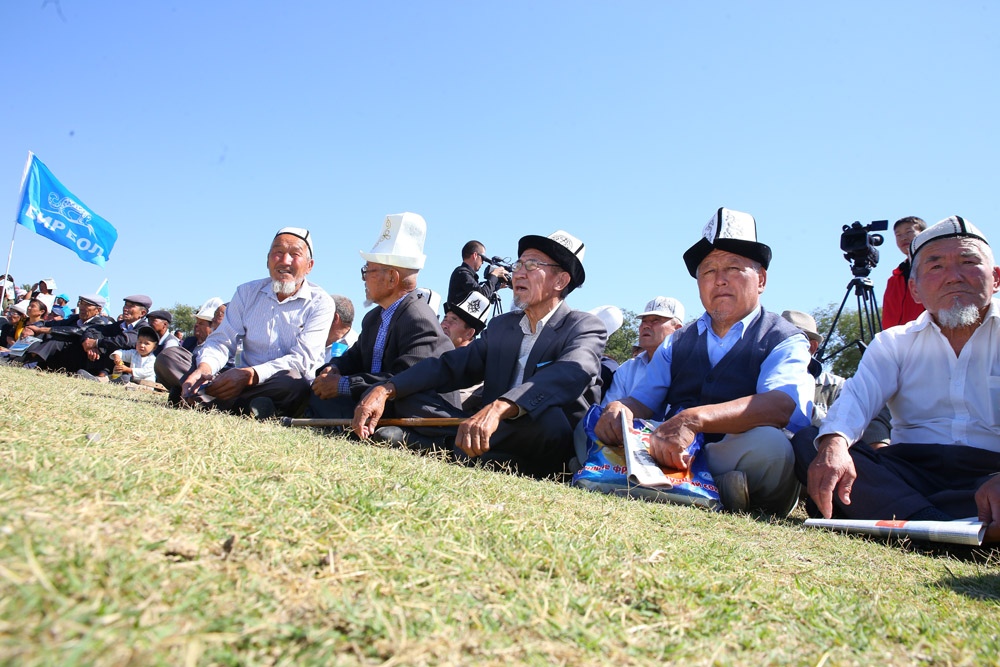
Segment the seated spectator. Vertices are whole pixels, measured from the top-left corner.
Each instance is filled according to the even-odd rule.
[[[324,358],[324,363],[329,363],[332,358],[342,356],[358,339],[358,334],[352,328],[355,313],[353,303],[349,298],[338,294],[330,295],[335,305],[334,318],[328,333]]]
[[[113,364],[110,381],[115,383],[126,384],[130,382],[143,383],[150,385],[155,384],[155,374],[154,370],[155,358],[154,351],[160,337],[151,326],[146,325],[139,328],[134,349],[125,349],[117,350],[111,353]],[[77,375],[85,379],[109,382],[109,374],[102,372],[96,375],[80,369]]]
[[[478,292],[473,291],[467,294],[464,300],[456,304],[446,302],[444,306],[445,314],[441,321],[441,328],[451,341],[456,349],[469,345],[476,336],[485,328],[490,306],[490,300]]]
[[[662,466],[685,471],[690,463],[688,449],[699,432],[703,435],[702,455],[718,487],[722,502],[730,512],[758,508],[784,518],[797,504],[800,488],[794,474],[794,454],[783,427],[794,433],[810,423],[813,382],[807,371],[809,357],[806,337],[797,329],[760,305],[760,295],[765,291],[771,249],[757,240],[755,221],[749,214],[721,208],[703,229],[703,237],[684,253],[685,264],[697,283],[705,314],[670,335],[654,354],[643,381],[626,399],[609,403],[596,426],[595,434],[602,443],[619,446],[623,443],[622,419],[651,418],[671,406],[666,419],[651,435],[649,453]]]
[[[620,401],[630,395],[644,380],[647,367],[656,351],[667,337],[682,326],[685,313],[684,307],[678,300],[671,297],[657,296],[646,304],[645,310],[638,316],[640,321],[638,333],[638,353],[621,365],[615,374],[612,384],[602,402],[604,408],[613,401]],[[653,414],[652,420],[662,420],[663,414]]]
[[[147,314],[147,321],[157,334],[158,338],[157,345],[153,355],[159,354],[165,349],[169,347],[177,346],[181,343],[172,334],[169,329],[172,322],[172,315],[169,311],[163,310],[155,310]]]
[[[985,236],[970,223],[955,215],[934,225],[914,238],[909,249],[913,264],[909,285],[913,297],[927,310],[913,322],[877,333],[866,351],[854,376],[848,380],[820,428],[804,431],[795,437],[796,471],[814,502],[809,513],[858,519],[949,520],[977,516],[987,524],[986,541],[1000,541],[1000,394],[995,380],[1000,374],[1000,307],[992,297],[1000,288],[1000,273]],[[893,445],[876,450],[858,441],[865,426],[886,403],[892,415]]]
[[[55,297],[54,303],[51,309],[51,314],[50,319],[57,320],[66,318],[71,314],[71,310],[68,305],[69,299],[68,294],[62,293]]]
[[[26,333],[42,339],[27,348],[24,355],[25,365],[34,365],[44,370],[63,370],[69,373],[75,373],[81,369],[90,369],[90,365],[96,365],[101,356],[97,350],[85,348],[85,340],[91,340],[92,330],[110,325],[118,326],[113,320],[101,314],[106,303],[104,298],[94,293],[80,296],[77,305],[78,313],[63,320],[44,322],[25,327]]]
[[[214,323],[219,306],[221,306],[221,298],[215,297],[206,302],[195,315],[193,334],[184,338],[181,344],[182,348],[187,350],[193,354],[197,353],[214,329]]]
[[[310,382],[323,354],[323,345],[333,317],[334,303],[323,290],[306,279],[314,265],[311,233],[304,228],[284,227],[274,235],[267,256],[268,277],[242,284],[237,288],[221,323],[205,342],[180,386],[171,391],[171,402],[196,406],[209,404],[216,408],[240,414],[249,414],[258,419],[296,414],[308,395]],[[241,367],[222,371],[241,341],[242,347]],[[166,355],[179,348],[169,348],[161,354]]]
[[[138,294],[124,297],[121,316],[117,322],[101,326],[91,327],[81,342],[91,361],[86,370],[93,373],[103,374],[109,372],[114,363],[110,355],[117,350],[134,349],[138,328],[147,325],[146,315],[152,304],[151,298],[145,295]]]
[[[27,321],[28,301],[21,301],[13,304],[8,308],[6,317],[7,321],[0,330],[0,347],[7,349],[11,347],[16,341],[20,339]]]
[[[881,321],[882,329],[907,323],[917,318],[925,309],[913,299],[908,284],[911,271],[911,262],[909,252],[910,243],[914,237],[926,228],[926,223],[919,217],[911,216],[899,219],[894,223],[893,228],[896,244],[905,259],[893,271],[887,283],[884,295]]]
[[[573,429],[599,394],[600,355],[608,338],[604,324],[592,314],[573,310],[564,302],[567,295],[585,281],[583,242],[561,230],[547,237],[531,235],[519,239],[519,260],[513,264],[514,306],[519,309],[492,318],[482,335],[467,346],[428,358],[372,388],[358,405],[351,428],[358,434],[405,444],[449,448],[458,460],[501,468],[536,477],[546,477],[563,472],[573,454]],[[398,416],[426,416],[429,407],[441,417],[466,417],[453,437],[422,443],[411,430],[377,426],[390,400]],[[482,409],[470,416],[442,399],[432,402],[437,393],[469,386],[483,381]],[[409,402],[415,398],[423,411],[417,415],[410,413]]]
[[[366,264],[361,270],[366,299],[378,305],[365,315],[358,341],[341,356],[331,359],[330,363],[320,368],[313,384],[307,414],[320,418],[349,418],[353,415],[356,403],[373,384],[383,382],[428,356],[437,356],[454,347],[438,324],[435,313],[417,291],[417,277],[426,260],[423,250],[427,225],[419,214],[407,213],[388,215],[372,251],[359,253]],[[451,399],[457,404],[457,395]]]

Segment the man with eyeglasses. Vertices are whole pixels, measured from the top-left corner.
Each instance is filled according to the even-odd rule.
[[[504,469],[541,478],[562,473],[573,454],[572,429],[599,396],[600,357],[608,334],[602,320],[589,313],[572,310],[564,301],[567,295],[585,281],[583,242],[562,230],[547,237],[531,235],[520,238],[512,280],[515,310],[492,318],[483,333],[468,346],[425,360],[367,392],[355,412],[352,427],[362,438],[383,432],[383,437],[409,444],[414,434],[397,428],[393,437],[377,425],[390,400],[398,415],[407,416],[407,402],[428,392],[459,389],[483,382],[482,409],[470,415],[442,401],[436,405],[438,417],[466,417],[454,436],[438,437],[436,445],[451,450],[458,461]]]
[[[381,232],[371,252],[359,254],[367,263],[360,269],[367,301],[377,305],[364,316],[358,339],[345,353],[319,369],[313,382],[307,415],[318,418],[350,418],[359,399],[372,385],[383,382],[427,357],[440,355],[454,347],[438,324],[434,313],[417,289],[418,275],[426,260],[423,250],[427,224],[419,214],[407,212],[386,216]],[[410,416],[421,415],[420,407],[415,405]],[[457,397],[449,395],[450,399],[457,402]]]
[[[286,226],[275,234],[267,254],[268,277],[248,282],[238,286],[222,321],[198,350],[191,370],[179,385],[171,389],[170,401],[195,406],[209,406],[262,420],[270,417],[295,415],[306,399],[315,368],[321,363],[326,335],[333,317],[334,304],[324,290],[306,279],[314,265],[312,236],[308,229]],[[162,357],[191,354],[180,345],[163,350]],[[242,345],[240,366],[225,369],[230,359]],[[211,318],[220,304],[213,304]],[[159,359],[156,373],[161,374]]]
[[[702,238],[682,255],[689,273],[696,279],[705,313],[696,321],[671,334],[653,356],[643,381],[627,397],[607,405],[594,431],[604,444],[622,444],[622,419],[652,418],[666,409],[666,420],[651,434],[649,453],[661,466],[684,470],[690,465],[689,448],[699,432],[703,437],[702,453],[727,510],[736,512],[755,507],[784,518],[794,507],[801,491],[794,473],[794,455],[784,427],[793,433],[809,425],[814,391],[812,376],[808,375],[809,349],[805,335],[797,328],[759,304],[765,288],[772,249],[757,241],[755,219],[747,213],[721,208],[703,229]]]

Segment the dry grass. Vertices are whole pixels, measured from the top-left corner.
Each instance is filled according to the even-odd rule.
[[[794,520],[780,522],[605,497],[554,484],[459,468],[440,461],[229,416],[168,410],[161,397],[0,366],[0,406],[6,426],[0,433],[0,662],[24,665],[79,664],[655,664],[996,664],[1000,649],[1000,564],[991,550],[929,550],[805,530]]]

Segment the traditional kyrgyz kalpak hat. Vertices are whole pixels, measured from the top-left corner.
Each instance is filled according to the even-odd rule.
[[[417,294],[419,299],[422,299],[429,306],[436,316],[442,300],[440,294],[429,288],[417,288],[414,290]]]
[[[612,305],[603,305],[588,311],[589,313],[598,317],[602,321],[609,336],[616,332],[624,322],[623,312],[617,307]]]
[[[466,325],[474,329],[477,335],[485,328],[491,301],[476,290],[468,294],[460,303],[454,304],[447,302],[443,305],[446,313],[451,312],[461,319]]]
[[[637,317],[641,318],[646,316],[653,315],[669,318],[675,318],[683,323],[685,316],[685,309],[679,300],[671,297],[657,296],[646,304],[644,312],[640,313]]]
[[[717,249],[739,255],[758,262],[767,270],[771,257],[770,247],[757,241],[755,218],[750,214],[721,207],[705,226],[702,233],[702,238],[684,253],[683,257],[691,277],[697,277],[697,269],[700,264],[712,250]]]
[[[801,330],[809,339],[819,342],[823,342],[823,337],[817,331],[817,326],[813,317],[806,313],[794,310],[786,310],[782,312],[781,316],[790,323]]]
[[[146,295],[137,294],[124,297],[123,301],[137,304],[147,309],[151,308],[152,304],[152,299]]]
[[[101,308],[103,308],[106,304],[106,299],[98,294],[84,294],[79,297],[79,299]]]
[[[303,240],[306,244],[310,253],[310,258],[314,257],[314,251],[310,231],[304,228],[292,227],[284,227],[275,234],[275,238],[280,235],[287,234],[295,236]]]
[[[206,301],[195,315],[196,319],[199,319],[209,321],[213,320],[216,310],[225,302],[219,297],[213,297]]]
[[[982,232],[973,225],[960,216],[951,216],[929,227],[915,236],[910,245],[911,263],[921,248],[930,242],[941,239],[961,237],[978,239],[987,245],[989,244]]]
[[[426,259],[423,249],[426,235],[426,222],[422,216],[409,212],[387,215],[378,238],[370,252],[360,252],[361,257],[368,262],[409,269],[423,269]]]
[[[49,294],[40,294],[35,298],[39,301],[46,307],[46,312],[51,314],[53,307],[56,296]]]
[[[518,253],[519,257],[527,249],[531,248],[541,251],[550,257],[566,271],[570,274],[571,278],[566,294],[583,284],[585,279],[585,272],[582,264],[585,252],[585,247],[582,241],[565,231],[558,230],[547,237],[535,235],[528,235],[521,238],[518,245]]]
[[[10,305],[9,308],[18,312],[23,316],[27,316],[27,310],[30,300],[26,299]]]

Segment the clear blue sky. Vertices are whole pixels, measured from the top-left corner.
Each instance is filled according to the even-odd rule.
[[[51,276],[73,297],[110,279],[114,313],[127,293],[148,293],[159,307],[231,296],[237,284],[266,275],[265,254],[275,230],[286,225],[307,226],[314,234],[317,261],[310,278],[328,291],[363,299],[358,250],[370,250],[385,214],[414,210],[429,226],[421,284],[444,294],[464,241],[477,237],[492,254],[514,257],[519,236],[565,229],[586,242],[587,283],[569,298],[581,310],[609,303],[637,311],[655,294],[678,296],[692,317],[701,312],[696,289],[680,258],[719,205],[751,212],[774,255],[764,302],[768,308],[809,310],[841,299],[852,275],[838,248],[842,224],[917,215],[931,222],[962,214],[1000,244],[998,181],[1000,82],[1000,4],[992,2],[361,2],[294,1],[144,2],[65,0],[9,0],[0,4],[0,86],[5,98],[0,129],[0,178],[10,221],[0,231],[5,265],[25,158],[30,149],[84,202],[118,228],[119,240],[103,270],[22,227],[17,229],[11,272],[20,284]],[[880,300],[887,276],[902,257],[888,239],[873,277]]]

